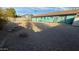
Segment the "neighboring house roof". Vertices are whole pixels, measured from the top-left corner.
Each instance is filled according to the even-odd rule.
[[[75,14],[79,13],[79,10],[67,10],[67,11],[55,12],[50,12],[47,14],[36,14],[32,16],[34,17],[42,17],[49,16],[53,16],[66,15]]]

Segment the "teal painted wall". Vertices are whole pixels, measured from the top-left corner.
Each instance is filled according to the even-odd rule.
[[[68,24],[72,24],[75,17],[75,15],[70,15],[66,17],[66,23]]]
[[[73,22],[75,15],[68,15],[66,16],[56,16],[48,17],[44,17],[32,18],[32,21],[35,22],[55,22],[58,23],[56,22],[60,23],[64,23],[71,24]]]

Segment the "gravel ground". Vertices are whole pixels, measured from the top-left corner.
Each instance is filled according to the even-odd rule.
[[[43,31],[39,32],[35,32],[30,29],[27,29],[23,28],[16,30],[18,31],[11,32],[7,32],[8,36],[7,34],[6,37],[3,37],[7,39],[6,40],[2,47],[3,48],[8,48],[8,50],[13,51],[79,51],[79,27],[74,27],[70,25],[64,24],[62,26],[62,24],[54,28],[53,27],[51,28],[47,28],[47,30],[45,26],[45,29]],[[41,29],[39,25],[39,27],[41,30],[42,28],[41,26]],[[37,26],[36,23],[35,25]]]

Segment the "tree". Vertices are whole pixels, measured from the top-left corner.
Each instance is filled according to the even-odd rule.
[[[0,8],[0,19],[3,15],[3,10],[4,9]]]
[[[3,8],[0,8],[0,31],[2,29],[5,24],[6,22],[7,24],[7,21],[5,16],[5,12]]]
[[[6,12],[6,16],[9,17],[15,17],[16,16],[16,12],[14,8],[7,8],[5,14]]]

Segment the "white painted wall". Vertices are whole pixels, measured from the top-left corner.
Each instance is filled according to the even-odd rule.
[[[77,26],[79,26],[79,17],[75,17],[75,18],[72,25]]]

